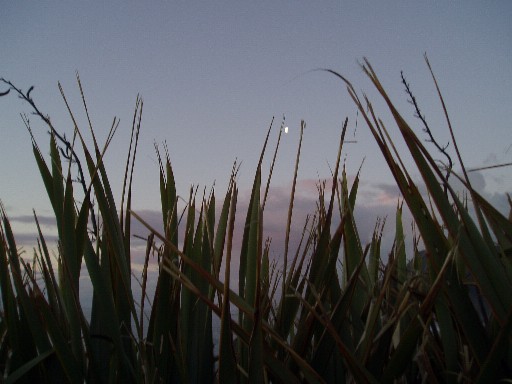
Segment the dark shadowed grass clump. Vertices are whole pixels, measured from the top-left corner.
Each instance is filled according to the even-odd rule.
[[[448,177],[396,109],[367,61],[362,67],[392,113],[398,132],[396,139],[403,139],[428,190],[427,198],[419,192],[386,130],[366,95],[361,98],[348,81],[332,70],[343,82],[376,141],[412,216],[425,250],[406,255],[401,203],[396,212],[395,241],[389,253],[382,255],[380,225],[368,245],[361,242],[354,216],[360,175],[350,186],[340,162],[348,120],[343,125],[331,183],[319,184],[317,208],[304,224],[303,237],[297,249],[290,249],[286,239],[283,271],[279,271],[269,257],[271,240],[264,238],[265,207],[272,171],[265,178],[261,169],[271,131],[271,123],[256,169],[246,220],[235,221],[238,195],[235,164],[225,194],[218,204],[214,191],[199,197],[192,188],[185,210],[180,210],[169,153],[159,159],[162,232],[152,228],[131,206],[131,187],[143,102],[137,97],[120,206],[113,197],[103,158],[116,127],[115,121],[105,146],[100,147],[90,126],[93,145],[89,147],[77,123],[72,142],[59,135],[50,122],[50,155],[47,161],[33,139],[34,155],[55,214],[58,232],[57,262],[53,263],[45,238],[34,215],[40,236],[31,263],[21,257],[5,209],[1,208],[0,254],[0,287],[3,305],[0,314],[0,373],[5,383],[22,382],[222,383],[461,382],[496,382],[512,376],[511,327],[512,323],[511,268],[512,223],[472,188],[466,173],[460,177],[473,204],[474,217],[451,186]],[[143,296],[147,286],[147,268],[151,252],[159,254],[159,272],[149,310],[149,322],[145,324],[143,303],[131,287],[132,264],[130,223],[133,218],[145,225],[149,232],[144,270],[141,277]],[[79,276],[84,267],[91,279],[93,292],[92,305],[79,302]],[[302,140],[303,122],[290,200],[286,233],[290,228]],[[236,226],[244,225],[240,254],[233,255],[233,232]],[[230,287],[232,257],[239,258],[238,287]],[[29,95],[3,80],[8,85],[38,111]],[[79,184],[73,183],[71,163],[80,164]],[[90,320],[84,313],[84,306],[92,307]],[[213,329],[213,318],[219,318],[220,329]]]

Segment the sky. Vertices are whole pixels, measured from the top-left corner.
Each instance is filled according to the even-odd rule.
[[[104,161],[116,196],[120,201],[122,181],[136,96],[140,94],[145,102],[135,172],[133,208],[150,216],[159,210],[158,167],[154,144],[168,147],[179,194],[186,197],[191,185],[209,189],[215,184],[217,196],[224,196],[234,160],[241,162],[238,180],[242,203],[248,196],[265,135],[273,116],[275,120],[270,151],[265,163],[266,172],[283,116],[290,132],[283,136],[273,177],[272,204],[267,220],[269,233],[284,227],[301,121],[306,121],[298,179],[301,204],[297,204],[294,222],[300,228],[308,210],[314,208],[315,182],[328,178],[334,165],[343,120],[349,119],[347,138],[357,142],[345,144],[342,159],[351,178],[363,163],[357,217],[366,236],[372,231],[377,216],[392,215],[399,195],[376,145],[340,80],[315,68],[329,68],[347,77],[361,94],[366,93],[392,133],[396,134],[389,113],[358,65],[366,56],[401,113],[420,136],[422,127],[405,95],[399,74],[403,71],[437,140],[443,144],[451,141],[432,79],[422,56],[427,53],[442,91],[465,164],[469,168],[512,162],[512,1],[456,1],[444,2],[376,1],[158,1],[4,2],[0,16],[0,75],[25,91],[34,86],[31,95],[41,111],[49,115],[56,129],[71,138],[73,126],[57,86],[60,81],[81,129],[88,132],[75,75],[79,72],[96,136],[104,143],[115,115],[121,122]],[[51,216],[51,208],[32,154],[30,138],[19,113],[28,114],[35,137],[45,156],[49,151],[47,130],[27,105],[12,94],[0,99],[0,199],[21,235],[35,232],[27,219],[34,208],[40,217]],[[512,191],[511,167],[473,173],[476,188],[508,214],[505,193]],[[397,136],[397,149],[405,149]],[[452,142],[448,149],[455,159]]]

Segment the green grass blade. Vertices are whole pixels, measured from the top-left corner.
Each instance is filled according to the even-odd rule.
[[[12,249],[10,249],[6,239],[7,233],[5,227],[8,221],[2,204],[1,209],[2,219],[0,225],[0,286],[2,297],[2,308],[3,312],[1,316],[3,324],[5,327],[5,338],[2,346],[9,347],[13,356],[11,358],[12,370],[21,367],[25,359],[26,354],[30,354],[34,348],[29,349],[23,341],[23,334],[27,333],[27,330],[23,328],[18,307],[18,302],[16,298],[14,285],[8,268],[14,265],[9,263],[10,253]]]
[[[235,175],[232,175],[229,187],[225,197],[217,226],[217,230],[215,234],[214,249],[214,271],[217,277],[219,276],[222,259],[226,237],[230,207],[232,207],[232,203],[231,199]]]
[[[98,262],[98,258],[90,241],[87,241],[85,247],[84,258],[93,287],[93,292],[94,296],[91,320],[91,334],[94,334],[92,342],[92,357],[96,359],[96,365],[105,367],[100,376],[106,380],[109,375],[109,371],[112,366],[113,356],[112,352],[114,351],[120,366],[119,370],[125,372],[124,376],[128,377],[132,375],[132,369],[122,343],[121,338],[120,322],[115,307],[114,298],[111,285],[108,276]]]
[[[510,370],[510,357],[506,355],[510,353],[510,340],[512,328],[512,308],[508,314],[504,322],[499,329],[489,353],[482,365],[482,368],[476,381],[476,383],[481,383],[498,382],[500,377],[506,377],[511,371],[503,368],[507,366]],[[508,364],[503,364],[505,359],[508,359]]]
[[[155,367],[161,379],[170,382],[178,370],[177,366],[182,366],[175,361],[182,361],[181,349],[174,348],[174,353],[172,343],[177,344],[178,317],[180,301],[180,292],[179,287],[173,280],[169,274],[159,272],[148,331],[147,338],[152,341],[155,358]],[[160,160],[160,191],[162,215],[165,234],[165,238],[173,245],[177,247],[178,239],[177,199],[174,176],[169,158],[167,158],[165,168]],[[164,243],[163,257],[176,261],[176,254]]]
[[[227,235],[226,263],[225,268],[224,286],[222,306],[222,310],[220,330],[219,351],[219,383],[235,383],[239,382],[236,356],[232,339],[233,335],[231,327],[231,315],[230,310],[231,306],[230,293],[230,278],[231,258],[232,246],[235,218],[238,191],[234,182],[230,188],[229,219]]]
[[[372,240],[370,246],[369,254],[368,271],[370,283],[369,290],[370,292],[374,292],[378,281],[378,277],[380,258],[380,250],[381,244],[383,223],[380,231],[378,227],[379,223],[377,223],[372,236]]]
[[[397,260],[397,282],[400,284],[404,284],[407,276],[406,256],[405,245],[405,239],[402,220],[402,206],[397,207],[395,219],[395,256]]]
[[[256,245],[257,252],[256,257],[255,290],[254,305],[253,326],[249,348],[249,384],[266,383],[263,355],[264,357],[264,336],[262,330],[262,315],[263,315],[261,306],[262,284],[261,270],[262,264],[262,249],[261,240],[259,240]],[[257,223],[258,227],[258,234],[261,234],[262,230],[262,211],[258,205],[258,219]]]
[[[73,352],[69,346],[66,338],[49,308],[44,300],[39,300],[38,307],[41,311],[48,334],[52,342],[56,354],[69,381],[74,383],[83,382],[84,380],[84,373],[80,361],[77,361]]]
[[[355,205],[355,197],[358,184],[356,179],[349,195],[348,191],[346,174],[344,169],[342,175],[341,189],[343,205],[343,221],[344,225],[343,229],[344,253],[344,273],[348,276],[352,276],[355,270],[359,268],[362,259],[364,259],[362,246],[360,241],[356,224],[353,212]],[[360,277],[362,284],[358,284],[354,298],[352,310],[359,317],[368,299],[368,288],[370,285],[370,280],[366,264],[361,266]]]
[[[132,319],[134,320],[136,329],[140,329],[131,288],[131,270],[126,255],[125,242],[122,231],[117,210],[103,164],[101,158],[96,166],[84,142],[82,140],[82,145],[87,164],[92,181],[100,214],[104,222],[104,236],[103,241],[107,241],[109,244],[107,256],[112,264],[112,276],[113,292],[115,296],[116,308],[120,320],[124,325],[123,329],[128,339],[130,336]],[[132,348],[127,344],[127,349]],[[98,170],[101,180],[97,174]]]
[[[40,174],[44,184],[51,203],[54,210],[56,212],[55,202],[53,190],[53,177],[37,145],[34,140],[32,146],[34,156],[39,169]]]
[[[81,255],[77,253],[75,238],[75,228],[76,216],[74,204],[72,182],[69,174],[66,181],[61,223],[64,225],[60,228],[61,252],[61,265],[63,269],[60,274],[61,278],[60,284],[66,316],[68,321],[71,340],[71,347],[76,359],[80,359],[83,355],[83,350],[82,337],[79,317],[78,312],[80,305],[78,302],[79,294],[79,284],[81,260]]]
[[[248,233],[246,261],[245,274],[245,288],[243,292],[244,298],[250,305],[254,304],[256,296],[257,275],[258,261],[258,250],[261,250],[261,245],[260,222],[261,218],[260,203],[260,194],[261,172],[259,168],[256,174],[258,174],[256,182],[254,186],[254,194],[252,197],[250,207],[251,207]]]
[[[45,351],[51,348],[49,341],[46,336],[46,333],[42,327],[34,305],[25,288],[21,270],[19,258],[13,233],[8,219],[2,206],[1,212],[1,216],[3,224],[3,241],[5,241],[3,248],[7,250],[8,260],[13,284],[17,295],[17,299],[21,304],[21,308],[19,308],[19,315],[22,322],[24,317],[31,334],[30,340],[27,335],[19,334],[20,340],[24,338],[28,344],[21,343],[20,348],[24,348],[31,350],[30,346],[33,342],[39,351]],[[8,304],[14,297],[7,300]]]
[[[5,379],[4,384],[13,384],[19,380],[34,368],[41,364],[46,359],[55,352],[54,349],[50,349],[47,351],[39,354],[34,358],[24,364],[15,371],[9,374]]]
[[[62,222],[63,218],[64,196],[63,177],[61,161],[58,148],[56,142],[55,134],[51,134],[50,151],[52,170],[52,186],[51,193],[49,196],[53,206],[57,223],[57,227],[60,235],[60,230],[62,230],[63,224]]]
[[[363,266],[364,260],[359,262],[359,264],[348,281],[342,293],[334,307],[330,316],[329,323],[329,328],[325,328],[317,345],[312,355],[311,364],[314,369],[322,375],[327,368],[329,361],[338,343],[332,333],[335,332],[337,337],[342,339],[347,334],[343,332],[344,325],[349,316],[358,284],[360,271]],[[344,345],[351,346],[347,343],[351,337],[344,339]],[[343,226],[340,223],[340,228]],[[337,232],[341,232],[339,229]]]

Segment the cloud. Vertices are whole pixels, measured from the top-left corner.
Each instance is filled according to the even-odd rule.
[[[496,153],[491,153],[484,159],[483,164],[486,165],[493,165],[499,163],[499,161],[498,157]]]
[[[36,233],[31,233],[15,232],[14,235],[15,241],[18,247],[21,247],[28,251],[37,246],[38,234]],[[45,242],[49,248],[55,247],[58,241],[58,236],[54,234],[46,234],[43,232]]]
[[[136,209],[132,210],[139,216],[155,230],[162,234],[164,233],[162,213],[161,210],[157,210],[143,209],[140,210]],[[132,235],[136,235],[142,237],[147,237],[150,232],[139,220],[132,216],[131,223],[131,231]]]
[[[486,190],[487,185],[486,180],[484,176],[481,172],[472,172],[468,174],[469,180],[473,188],[478,191],[482,191]]]
[[[17,216],[9,217],[9,220],[14,223],[33,224],[34,224],[35,227],[35,220],[33,215],[21,215]],[[38,222],[42,226],[52,227],[56,227],[56,221],[54,216],[38,215],[36,214]]]
[[[512,208],[509,203],[507,197],[508,196],[504,193],[493,193],[491,194],[487,194],[485,197],[489,202],[495,208],[505,216],[508,217]]]
[[[511,208],[507,198],[506,184],[508,181],[493,175],[492,174],[488,175],[481,171],[468,172],[469,179],[472,187],[477,192],[490,203],[493,207],[506,216],[508,215]],[[449,179],[451,187],[462,196],[463,192],[467,197],[467,190],[463,184],[457,178],[453,177]],[[504,186],[504,191],[499,191],[495,189],[495,186]],[[470,205],[470,209],[472,210],[472,205]],[[494,188],[491,184],[494,183]]]
[[[33,247],[37,247],[38,236],[36,222],[33,215],[17,215],[15,216],[8,216],[8,219],[11,225],[15,241],[17,246],[20,247],[26,251],[30,250],[30,254]],[[49,247],[53,247],[58,241],[57,231],[55,218],[52,216],[40,215],[42,216],[37,215],[37,216],[45,241]]]

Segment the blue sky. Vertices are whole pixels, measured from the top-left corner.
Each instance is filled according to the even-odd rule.
[[[209,2],[155,1],[150,3],[129,1],[35,2],[12,1],[3,3],[0,18],[0,75],[25,90],[34,85],[32,96],[42,111],[49,114],[58,131],[72,135],[72,125],[56,85],[60,81],[84,132],[87,126],[74,73],[80,72],[94,128],[100,140],[104,140],[115,115],[121,119],[120,127],[106,158],[107,170],[119,198],[136,94],[140,93],[145,101],[134,187],[134,208],[147,211],[158,209],[158,169],[153,144],[167,142],[178,185],[178,193],[186,196],[191,184],[209,187],[216,183],[218,194],[223,196],[234,159],[243,161],[238,180],[242,191],[249,188],[268,125],[275,115],[278,129],[283,114],[290,129],[282,143],[274,176],[275,195],[283,197],[286,212],[288,193],[279,193],[290,189],[301,118],[307,121],[299,177],[305,187],[319,178],[328,178],[334,161],[343,119],[349,118],[349,138],[358,142],[344,146],[348,174],[354,174],[365,158],[362,174],[365,192],[361,194],[362,212],[382,213],[386,201],[390,207],[397,205],[391,180],[378,149],[361,119],[356,127],[356,110],[342,83],[328,73],[310,71],[317,68],[332,68],[350,79],[357,89],[368,94],[390,129],[392,125],[389,115],[357,63],[367,56],[396,105],[418,133],[422,127],[406,100],[399,76],[403,70],[437,139],[443,144],[450,141],[440,104],[422,54],[427,53],[444,95],[462,154],[468,168],[512,161],[512,3],[507,1],[421,2],[399,1],[268,1],[252,2],[230,1]],[[18,113],[31,113],[30,107],[11,95],[0,99],[0,179],[0,197],[11,217],[22,217],[35,208],[40,215],[49,215],[50,207],[32,155],[29,136]],[[480,189],[502,208],[506,207],[504,194],[512,189],[511,167],[474,174]],[[45,127],[33,116],[30,121],[44,154],[49,145]],[[370,217],[367,226],[372,230],[375,217]]]

